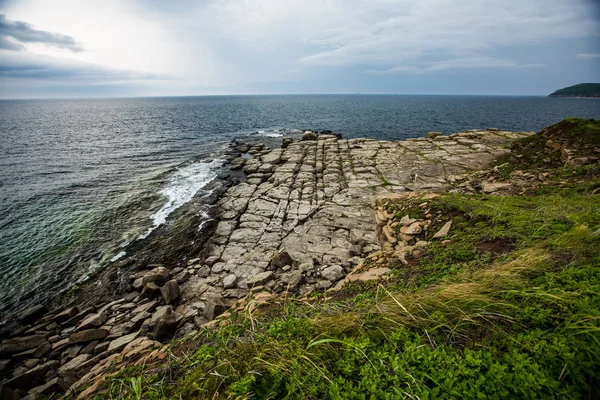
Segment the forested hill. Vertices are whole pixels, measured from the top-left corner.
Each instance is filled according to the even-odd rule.
[[[576,85],[561,89],[557,90],[548,96],[550,97],[600,97],[600,83],[582,83]]]

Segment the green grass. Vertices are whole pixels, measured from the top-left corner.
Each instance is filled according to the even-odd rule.
[[[454,216],[451,245],[433,247],[420,263],[423,273],[409,285],[400,272],[386,286],[370,285],[345,289],[350,296],[311,304],[289,299],[274,312],[251,316],[241,313],[235,314],[230,325],[215,331],[205,330],[194,340],[199,348],[186,357],[175,359],[165,372],[143,375],[143,381],[134,386],[144,391],[142,398],[255,398],[292,399],[499,398],[592,398],[600,395],[598,377],[595,371],[600,371],[600,236],[596,231],[600,225],[598,195],[555,195],[527,197],[448,196],[429,201],[431,210]],[[496,258],[477,248],[479,243],[508,237],[515,248],[511,253]],[[128,378],[121,378],[118,388],[119,397],[138,399]]]
[[[415,399],[600,398],[600,204],[597,165],[569,168],[556,165],[549,171],[556,183],[525,196],[446,195],[435,199],[406,201],[388,199],[381,203],[391,215],[421,218],[430,213],[434,226],[421,238],[432,242],[425,255],[405,266],[391,256],[383,261],[394,270],[389,282],[351,285],[329,298],[321,295],[308,302],[288,297],[254,313],[234,312],[226,326],[213,330],[205,329],[187,343],[174,345],[193,349],[160,368],[126,370],[113,379],[105,398],[242,399]],[[432,239],[434,232],[452,218],[453,222],[447,245]],[[530,159],[529,170],[540,168],[536,160]],[[527,170],[525,163],[513,167]]]

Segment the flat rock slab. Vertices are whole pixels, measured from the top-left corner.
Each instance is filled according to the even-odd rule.
[[[200,276],[192,276],[181,288],[182,301],[206,300],[214,296],[242,297],[252,287],[266,285],[278,291],[289,290],[307,293],[314,287],[324,287],[346,276],[348,259],[362,253],[363,248],[376,249],[375,224],[371,202],[374,197],[409,191],[445,191],[455,187],[455,176],[486,167],[498,157],[508,153],[507,147],[515,140],[532,134],[487,130],[465,132],[444,136],[436,133],[427,138],[410,139],[397,142],[368,139],[341,139],[332,135],[309,135],[311,140],[287,143],[287,147],[270,151],[262,147],[249,149],[257,156],[245,162],[244,171],[249,174],[248,181],[229,188],[218,203],[221,218],[214,236],[208,243],[206,262],[213,268]],[[403,233],[415,235],[423,229],[413,221],[406,221]],[[289,275],[289,267],[307,263],[312,266],[299,274]],[[314,278],[306,279],[310,273]]]

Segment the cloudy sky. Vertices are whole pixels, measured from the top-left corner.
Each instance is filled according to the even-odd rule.
[[[0,0],[0,98],[141,96],[170,95],[300,93],[356,93],[544,95],[556,89],[582,82],[600,82],[600,2],[596,0],[185,0],[174,2],[159,0]]]

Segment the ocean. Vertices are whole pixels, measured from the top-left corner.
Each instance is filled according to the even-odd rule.
[[[496,127],[504,130],[537,131],[566,117],[600,118],[600,99],[526,97],[368,95],[282,95],[278,96],[225,96],[70,100],[30,100],[0,101],[0,321],[33,304],[56,300],[114,260],[124,257],[125,245],[145,240],[159,227],[172,222],[173,213],[195,197],[209,194],[211,184],[224,169],[222,155],[231,139],[258,138],[279,142],[281,137],[307,129],[332,130],[347,138],[360,137],[395,140],[424,136],[428,131],[441,131],[448,134],[469,129]]]

